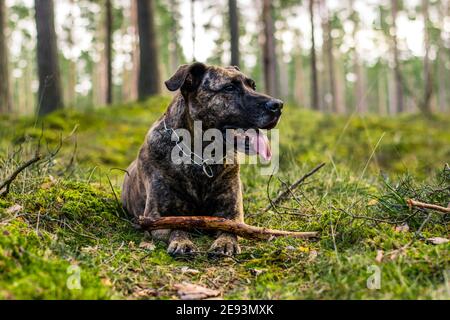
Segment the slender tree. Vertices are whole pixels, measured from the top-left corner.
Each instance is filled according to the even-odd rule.
[[[399,54],[397,32],[397,16],[398,12],[399,0],[392,0],[391,4],[392,26],[392,35],[394,63],[394,67],[395,97],[395,102],[396,112],[404,112],[403,84],[402,74],[401,72]]]
[[[179,48],[179,28],[180,30],[179,19],[180,19],[178,10],[179,8],[179,4],[177,0],[170,0],[170,17],[171,21],[170,34],[170,42],[169,49],[170,57],[169,55],[170,74],[174,74],[178,68],[180,63]]]
[[[106,73],[107,77],[106,100],[106,104],[112,104],[113,100],[113,93],[112,70],[112,51],[113,21],[113,14],[112,9],[113,11],[111,0],[106,0],[105,6],[106,12],[105,27],[106,32],[105,43],[106,67],[107,71]]]
[[[424,114],[430,114],[431,112],[430,102],[433,91],[432,76],[431,70],[430,55],[430,40],[429,27],[430,23],[429,14],[429,0],[422,0],[422,11],[424,22],[424,44],[425,48],[424,63],[424,93],[423,100],[421,105],[421,109]]]
[[[192,33],[192,62],[195,62],[196,52],[196,28],[195,9],[195,0],[191,0],[190,7],[190,14]]]
[[[311,28],[311,44],[312,42],[311,51],[311,85],[312,105],[312,109],[319,110],[319,98],[318,77],[317,62],[315,38],[314,11],[314,0],[309,0],[309,8]]]
[[[0,113],[6,113],[11,112],[12,107],[11,104],[11,99],[10,82],[8,64],[8,49],[6,33],[6,11],[5,0],[0,0]]]
[[[54,22],[54,5],[53,0],[35,0],[35,16],[37,31],[37,59],[39,82],[39,114],[44,115],[57,109],[63,107],[63,103],[60,72],[58,60],[58,56],[57,41]]]
[[[354,57],[353,58],[354,72],[356,76],[355,89],[355,97],[356,105],[355,103],[356,110],[360,113],[366,113],[368,110],[366,80],[364,66],[359,53],[358,42],[357,37],[359,29],[359,18],[357,12],[354,10],[353,5],[354,0],[350,0],[349,3],[351,20],[352,20],[354,25],[353,32],[353,38],[355,43],[353,53]]]
[[[131,0],[131,9],[130,18],[133,31],[134,38],[132,55],[133,55],[132,59],[133,63],[131,74],[130,97],[131,100],[135,100],[138,99],[139,93],[139,81],[140,59],[140,48],[138,39],[139,39],[138,15],[137,10],[137,2],[141,0]]]
[[[326,60],[325,64],[327,68],[328,74],[328,85],[331,98],[330,102],[331,106],[331,111],[336,113],[340,111],[338,107],[337,90],[336,78],[335,65],[335,60],[333,50],[333,39],[331,35],[332,26],[331,25],[331,16],[325,0],[321,0],[320,4],[322,12],[322,20],[323,42],[324,55]]]
[[[66,105],[73,106],[76,104],[76,93],[75,89],[77,80],[76,63],[73,56],[70,56],[67,62],[67,71],[66,75],[63,74],[63,78],[65,76],[66,80],[65,82],[64,99]],[[74,42],[75,22],[75,17],[73,13],[75,5],[75,0],[70,0],[70,10],[67,19],[66,23],[63,27],[66,35],[66,42],[69,50],[73,52],[76,45]]]
[[[231,65],[238,66],[240,65],[239,38],[239,17],[238,13],[237,0],[229,0],[229,25],[230,33],[231,55]]]
[[[450,16],[450,0],[444,0],[446,1],[441,1],[439,9],[439,21],[441,21],[440,32],[440,38],[438,52],[438,84],[438,89],[439,111],[444,112],[448,108],[447,104],[448,100],[448,94],[447,89],[450,85],[448,72],[446,68],[446,64],[447,56],[449,56],[450,50],[450,38],[445,36],[446,34],[443,21],[445,16]]]
[[[266,93],[273,96],[277,96],[276,67],[276,54],[274,32],[273,10],[271,0],[264,0],[263,5],[262,16],[264,32],[263,55],[263,65],[264,73],[265,89]]]
[[[140,100],[144,100],[149,96],[157,94],[160,92],[160,76],[158,62],[158,53],[154,22],[154,0],[137,0],[139,34],[140,48],[140,59],[139,82],[138,88]]]
[[[294,69],[295,67],[294,80],[294,97],[296,102],[303,108],[306,104],[306,100],[304,92],[304,89],[303,89],[305,85],[304,80],[303,63],[303,59],[301,51],[299,49],[299,52],[295,58],[295,64]]]

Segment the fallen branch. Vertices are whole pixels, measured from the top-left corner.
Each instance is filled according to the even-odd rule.
[[[430,204],[418,201],[411,199],[409,199],[405,201],[407,202],[407,203],[410,208],[415,207],[417,207],[425,209],[429,209],[437,211],[443,213],[443,214],[450,213],[450,207],[443,207],[438,205],[432,204]]]
[[[174,216],[172,217],[166,217],[155,219],[145,217],[141,217],[139,223],[142,228],[146,230],[169,229],[176,229],[188,231],[195,229],[199,229],[213,231],[219,231],[228,232],[245,238],[266,240],[275,237],[286,236],[306,239],[319,237],[317,232],[295,232],[269,229],[252,226],[223,218],[206,216]]]
[[[292,194],[295,189],[307,179],[313,175],[317,172],[323,167],[325,166],[325,163],[322,163],[316,167],[299,179],[289,186],[275,198],[276,199],[270,201],[270,204],[266,207],[264,211],[268,211],[271,208],[275,208],[276,204],[277,205],[286,199],[287,199],[289,194]]]
[[[41,160],[42,160],[42,156],[38,152],[34,157],[17,168],[4,182],[0,184],[0,191],[4,189],[6,189],[4,191],[0,193],[0,197],[6,196],[9,192],[10,188],[10,186],[14,181],[19,174],[27,168],[37,162]]]

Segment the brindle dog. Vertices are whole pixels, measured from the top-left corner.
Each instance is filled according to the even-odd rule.
[[[150,129],[136,159],[129,167],[123,184],[122,201],[124,208],[137,219],[141,216],[156,218],[163,216],[179,215],[184,216],[194,215],[217,216],[239,221],[243,221],[242,189],[237,162],[210,165],[212,177],[208,177],[201,166],[193,164],[174,164],[171,159],[171,154],[176,142],[171,139],[172,129],[185,128],[193,135],[194,121],[201,121],[203,131],[213,127],[224,132],[227,128],[244,129],[273,129],[280,119],[283,102],[261,93],[256,92],[255,82],[247,77],[236,67],[226,67],[208,66],[201,63],[181,66],[172,78],[164,83],[171,92],[179,90],[165,113]],[[178,230],[160,230],[151,232],[154,238],[168,240],[168,253],[173,254],[183,254],[191,252],[195,248],[187,232]],[[214,253],[232,255],[240,252],[237,237],[232,234],[220,232],[209,250]]]

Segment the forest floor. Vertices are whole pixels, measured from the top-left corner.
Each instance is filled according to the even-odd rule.
[[[169,98],[154,98],[145,103],[82,111],[67,110],[54,113],[37,123],[32,117],[0,117],[0,183],[21,164],[33,157],[39,143],[44,159],[24,170],[12,183],[9,194],[0,198],[0,299],[170,299],[179,297],[178,284],[186,282],[217,290],[220,298],[232,299],[450,299],[450,243],[443,243],[449,236],[449,216],[435,211],[407,207],[406,199],[410,198],[447,207],[450,200],[450,170],[446,164],[450,159],[450,117],[437,115],[432,119],[423,119],[419,114],[396,117],[323,115],[288,106],[280,125],[280,170],[275,174],[267,191],[269,176],[260,175],[257,165],[242,166],[245,215],[247,224],[286,230],[319,231],[321,237],[317,241],[283,238],[266,241],[241,240],[242,254],[232,258],[211,258],[206,252],[213,239],[204,235],[194,237],[199,249],[195,255],[183,258],[173,257],[166,253],[166,244],[148,239],[146,234],[132,227],[117,203],[123,171],[135,156],[151,123],[160,116],[169,102]],[[290,197],[276,209],[264,210],[269,204],[268,194],[274,199],[278,192],[322,162],[327,163],[323,168],[298,187],[295,197]]]

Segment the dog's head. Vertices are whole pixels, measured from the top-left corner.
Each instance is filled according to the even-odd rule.
[[[259,129],[273,129],[278,123],[281,116],[283,105],[282,101],[256,91],[255,82],[244,74],[236,67],[226,67],[208,66],[201,63],[192,63],[194,64],[181,66],[172,78],[164,83],[170,91],[180,90],[188,106],[191,118],[195,121],[202,121],[203,129],[215,128],[221,130],[224,134],[227,130],[234,130],[236,136],[246,141],[245,148],[247,153],[255,152],[261,155],[266,159],[270,158],[270,149],[267,137]]]

